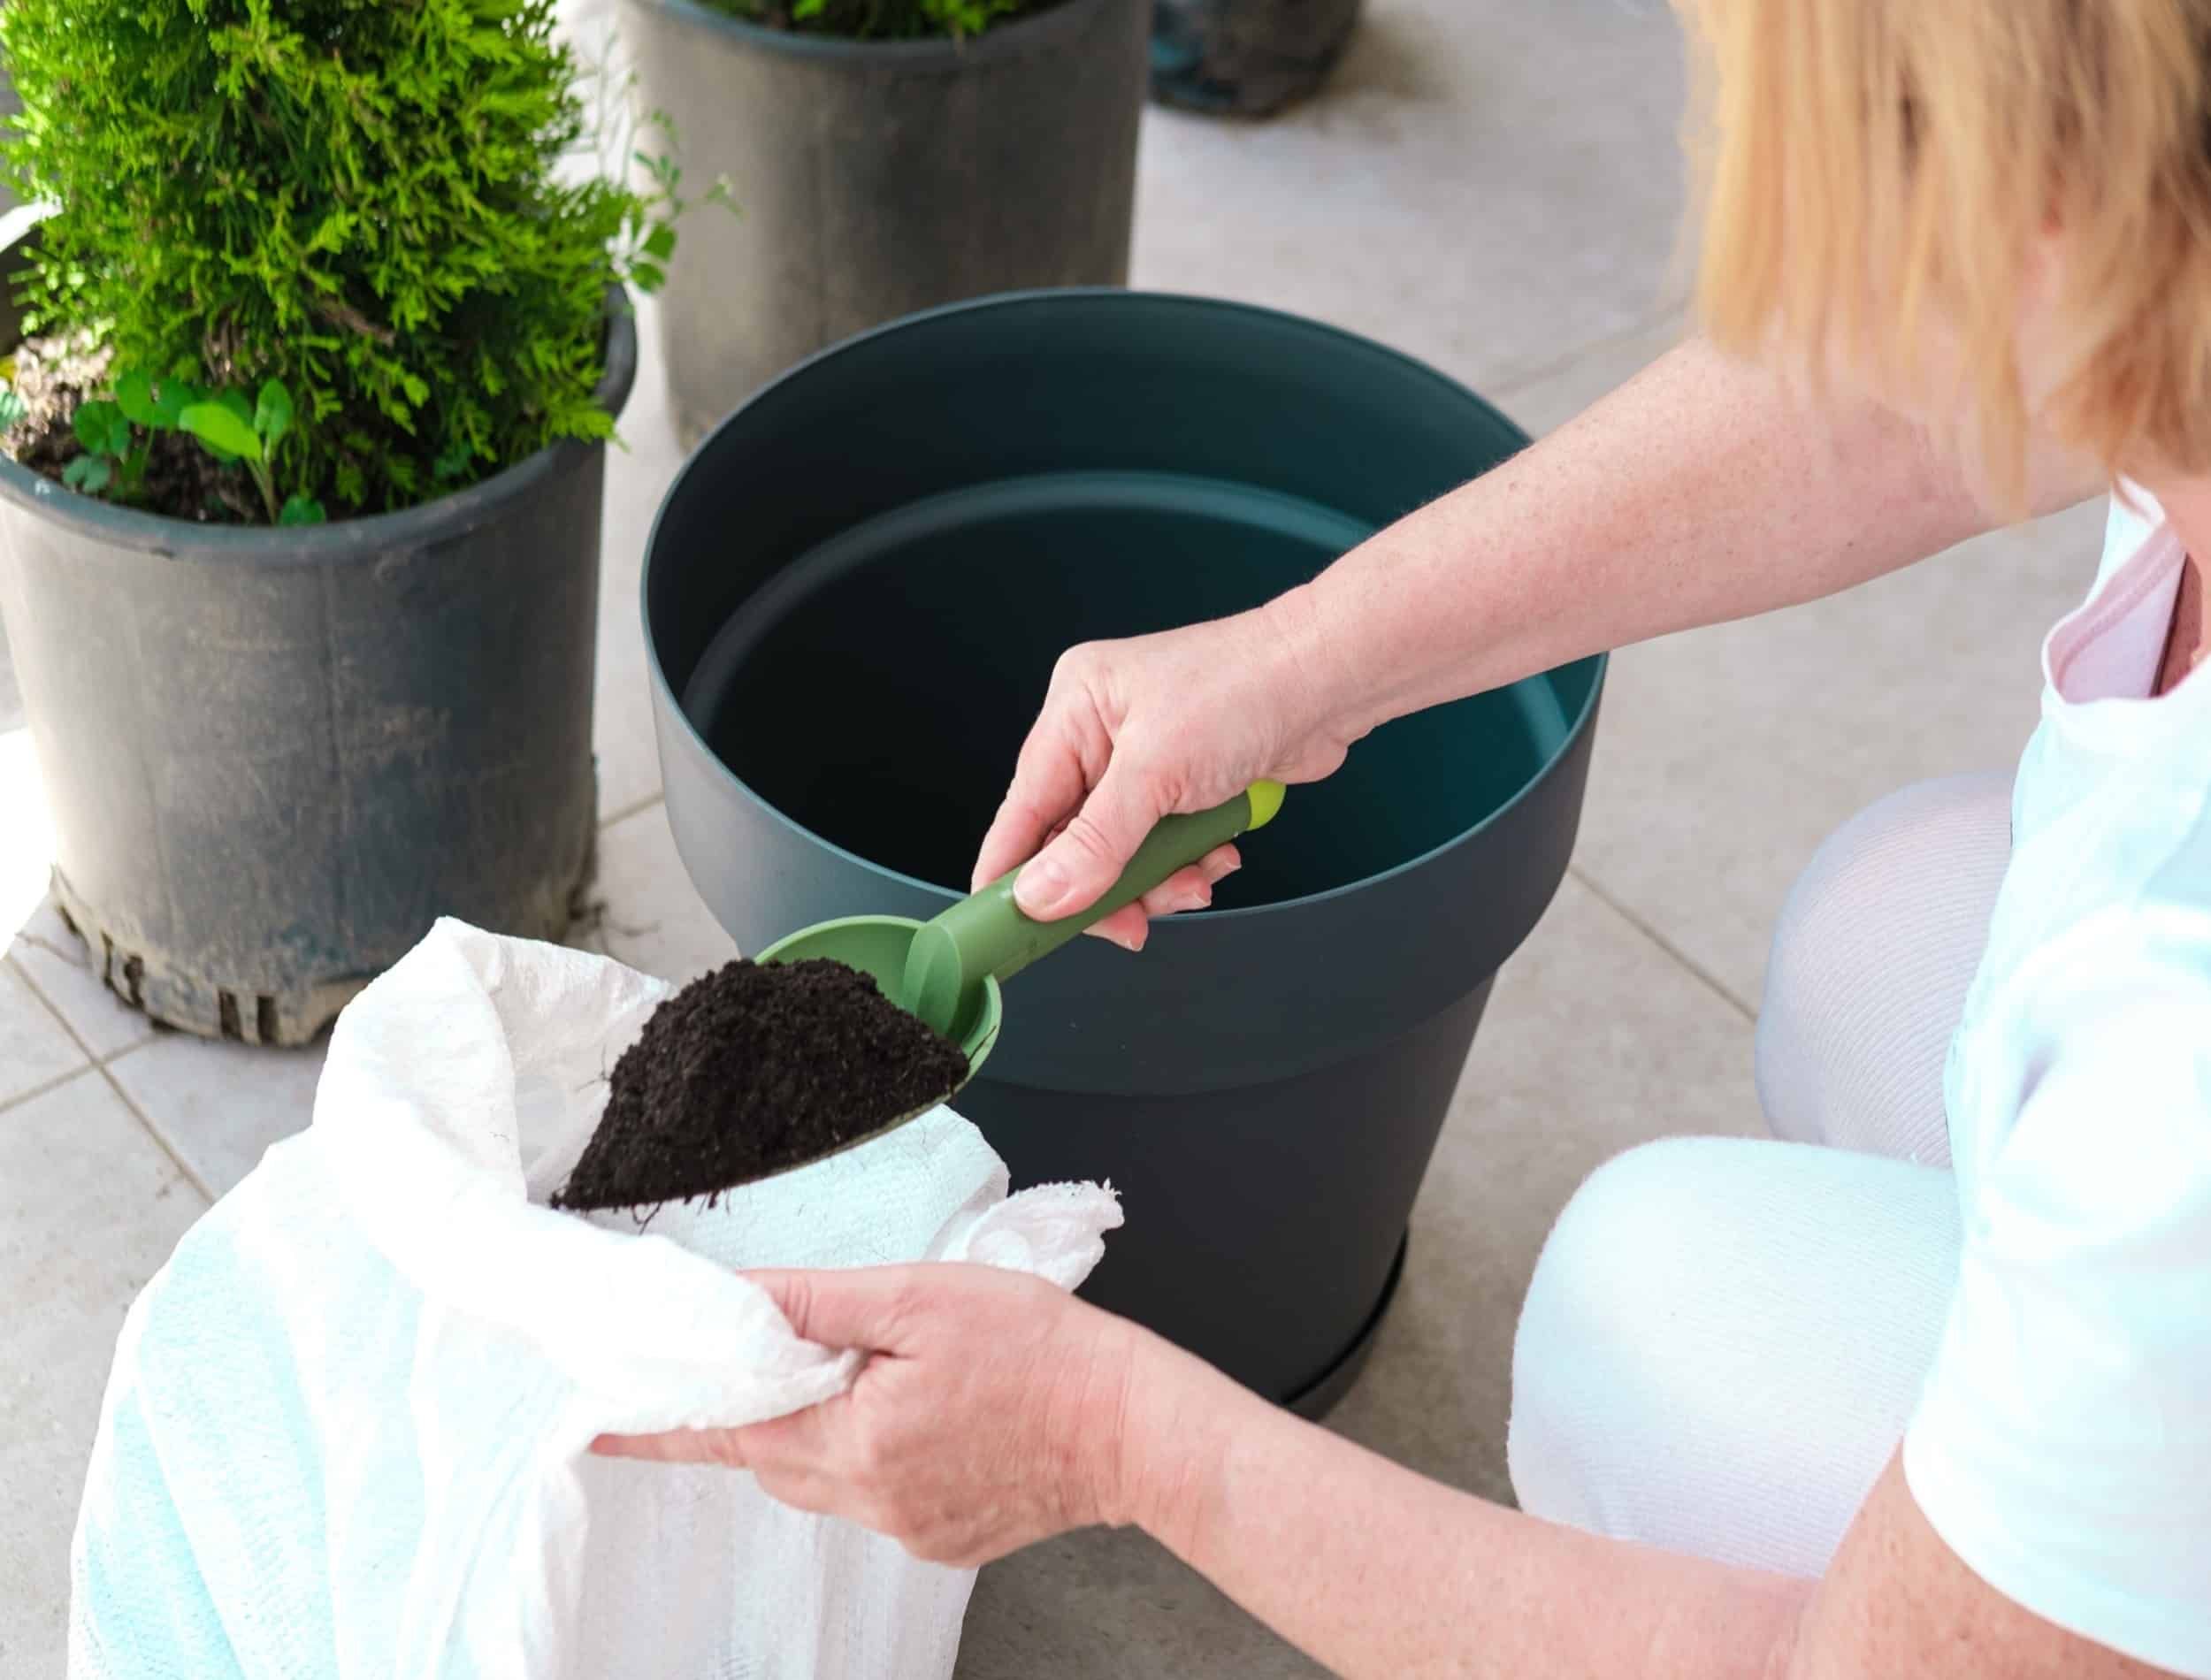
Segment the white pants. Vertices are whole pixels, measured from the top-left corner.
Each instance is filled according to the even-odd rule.
[[[1942,1062],[1980,953],[2008,850],[2008,776],[1976,775],[1915,785],[1869,808],[1825,841],[1789,896],[1777,933],[1757,1032],[1757,1086],[1776,1142],[1681,1136],[1644,1145],[1605,1165],[1574,1195],[1546,1242],[1523,1310],[1516,1343],[1508,1462],[1519,1501],[1528,1512],[1596,1531],[1718,1560],[1805,1576],[1818,1575],[1900,1439],[1935,1348],[1955,1276],[1959,1235],[1941,1091]]]

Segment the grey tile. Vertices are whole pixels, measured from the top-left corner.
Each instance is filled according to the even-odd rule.
[[[1327,90],[1268,123],[1240,124],[1156,110],[1146,115],[1141,152],[1133,279],[1143,286],[1211,294],[1289,309],[1386,340],[1480,388],[1509,384],[1572,350],[1635,329],[1682,292],[1677,261],[1686,179],[1678,141],[1684,93],[1682,35],[1668,7],[1612,0],[1375,0]]]
[[[86,943],[65,923],[57,906],[49,897],[17,934],[8,954],[96,1059],[104,1059],[149,1038],[156,1029],[147,1015],[125,1004],[102,981]]]
[[[663,806],[657,803],[604,829],[601,836],[596,939],[581,942],[645,973],[672,981],[686,981],[738,955],[735,943],[715,920],[692,885],[677,852]]]
[[[112,1350],[127,1305],[206,1204],[96,1071],[0,1114],[0,1297],[9,1304],[0,1321],[0,1674],[49,1676],[62,1673],[67,1594],[67,1551]]]
[[[2092,578],[2100,546],[2102,509],[2092,504],[2031,526],[1983,538],[1919,566],[1824,602],[1647,643],[1616,657],[1601,720],[1577,863],[1594,881],[1751,1007],[1759,1000],[1772,923],[1786,890],[1820,839],[1854,812],[1906,783],[1942,774],[2012,766],[2039,716],[2039,644],[2051,622],[2077,604]]]
[[[298,1050],[272,1050],[165,1032],[110,1064],[110,1073],[172,1152],[215,1197],[224,1195],[255,1167],[269,1146],[310,1125],[315,1091],[326,1051],[327,1038]]]
[[[608,454],[603,532],[594,727],[601,821],[633,811],[660,790],[660,773],[654,736],[639,599],[639,585],[645,546],[662,500],[683,460],[669,414],[656,313],[649,299],[639,302],[640,363],[637,383],[619,424],[623,446]]]
[[[1042,1543],[983,1569],[967,1616],[955,1676],[961,1680],[1129,1680],[1136,1676],[1189,1676],[1192,1680],[1304,1680],[1326,1674],[1142,1533],[1091,1530]]]
[[[0,962],[0,1106],[88,1065],[88,1057],[13,964]]]

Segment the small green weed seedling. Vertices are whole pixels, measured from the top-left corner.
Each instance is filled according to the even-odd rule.
[[[176,431],[190,435],[217,461],[244,463],[272,523],[290,526],[323,523],[323,504],[301,490],[280,498],[276,470],[279,447],[293,429],[294,408],[288,390],[276,378],[264,382],[255,402],[233,389],[210,392],[181,378],[157,379],[135,370],[117,380],[113,398],[85,400],[76,409],[73,427],[84,453],[69,462],[63,482],[84,493],[129,504],[141,499],[156,434]],[[21,416],[21,400],[9,391],[0,421],[8,424]]]
[[[249,407],[241,393],[226,390],[208,400],[189,403],[179,411],[178,425],[193,435],[219,461],[244,462],[258,490],[272,523],[288,526],[324,523],[325,510],[319,501],[299,491],[279,500],[274,470],[277,449],[293,426],[294,410],[291,397],[281,381],[272,379],[262,385],[257,401]]]

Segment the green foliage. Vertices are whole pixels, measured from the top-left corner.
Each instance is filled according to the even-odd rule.
[[[220,461],[230,462],[243,459],[252,464],[264,463],[263,443],[255,431],[250,417],[238,414],[233,408],[218,401],[198,403],[187,408],[180,416],[180,426],[196,438]]]
[[[294,431],[295,411],[289,390],[278,379],[265,380],[255,402],[237,390],[208,391],[181,378],[155,378],[135,370],[117,379],[113,399],[90,399],[78,404],[73,427],[83,453],[68,461],[62,480],[73,489],[124,502],[140,500],[153,448],[153,434],[177,431],[189,435],[220,462],[241,464],[260,495],[271,523],[287,525],[322,523],[326,515],[321,502],[303,489],[279,500],[277,481],[280,447]],[[8,394],[20,417],[20,399]]]
[[[321,502],[302,490],[279,501],[274,474],[279,447],[291,432],[295,412],[289,392],[279,379],[264,381],[256,402],[249,406],[241,393],[223,390],[210,400],[187,401],[178,412],[176,425],[194,437],[219,462],[242,462],[258,491],[272,523],[291,525],[322,523],[325,515]]]
[[[809,33],[868,38],[907,38],[935,35],[964,37],[978,34],[1001,19],[1040,10],[1053,0],[704,0],[708,6],[741,19]]]
[[[33,294],[36,331],[97,327],[122,367],[145,371],[107,408],[136,426],[180,383],[283,393],[281,412],[248,404],[241,417],[264,456],[283,451],[300,508],[322,499],[367,511],[407,506],[480,477],[562,438],[606,439],[612,420],[595,402],[608,286],[624,276],[649,290],[674,246],[675,180],[658,176],[643,195],[608,179],[567,182],[555,167],[584,135],[570,54],[553,39],[554,0],[5,0],[0,34],[24,107],[5,148],[10,177],[21,195],[61,207],[43,226]],[[187,403],[164,416],[253,465],[240,433]],[[128,455],[86,446],[119,481]],[[111,447],[114,423],[90,403],[94,434]]]

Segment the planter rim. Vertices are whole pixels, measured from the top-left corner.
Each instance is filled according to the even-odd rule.
[[[947,906],[960,900],[960,893],[870,860],[802,825],[740,778],[707,742],[666,677],[651,614],[651,587],[666,515],[723,431],[821,364],[858,352],[881,338],[945,317],[1052,305],[1057,301],[1112,299],[1121,307],[1255,318],[1383,358],[1451,392],[1487,413],[1526,446],[1525,431],[1471,388],[1403,351],[1361,335],[1285,310],[1194,294],[1108,287],[1067,287],[1018,291],[960,302],[911,315],[845,339],[794,364],[726,416],[687,458],[665,492],[648,532],[638,587],[649,678],[659,704],[715,773],[792,833],[880,878],[921,891]],[[1602,696],[1610,655],[1602,652],[1555,668],[1592,664],[1590,688],[1543,765],[1482,818],[1428,851],[1343,885],[1264,905],[1190,913],[1169,919],[1169,926],[1227,924],[1334,901],[1408,874],[1474,841],[1513,810],[1568,757],[1578,739],[1591,728]],[[681,0],[639,0],[640,4],[677,4]]]
[[[631,4],[661,11],[692,27],[757,52],[800,59],[920,69],[949,68],[989,60],[1042,42],[1056,32],[1076,27],[1074,20],[1123,0],[1057,0],[1044,10],[992,26],[971,39],[936,36],[914,39],[875,40],[777,29],[740,19],[690,0],[631,0]]]
[[[199,559],[272,566],[328,564],[363,559],[448,538],[480,526],[553,473],[576,451],[603,446],[574,439],[559,441],[461,491],[403,510],[335,520],[318,526],[284,527],[207,525],[115,505],[80,493],[0,454],[0,499],[85,537],[164,560],[187,553]],[[638,352],[633,305],[618,283],[609,288],[607,305],[606,364],[593,394],[600,405],[618,419],[635,380]],[[19,242],[8,241],[0,256]]]

